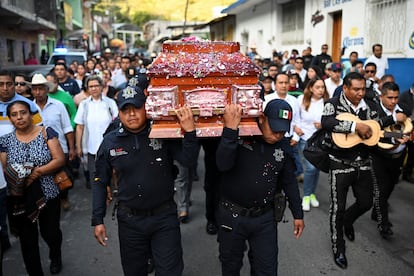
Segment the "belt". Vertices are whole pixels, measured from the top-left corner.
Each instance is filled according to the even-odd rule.
[[[334,155],[329,155],[329,158],[334,161],[338,163],[341,163],[345,165],[356,167],[361,167],[361,166],[369,164],[371,160],[370,158],[364,158],[364,159],[358,156],[355,160],[351,161],[352,160],[347,160],[339,159],[333,156]]]
[[[243,207],[235,203],[225,199],[221,199],[220,203],[224,208],[230,211],[234,214],[242,216],[251,217],[256,217],[260,216],[270,210],[273,209],[273,202],[269,202],[267,205],[248,208]]]
[[[137,209],[131,208],[127,206],[122,202],[118,202],[116,207],[114,208],[118,208],[124,210],[125,210],[130,214],[134,216],[154,216],[164,212],[169,209],[173,207],[175,208],[176,206],[175,202],[173,200],[169,200],[152,209]]]

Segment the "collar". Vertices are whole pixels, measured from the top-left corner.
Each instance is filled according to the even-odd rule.
[[[360,110],[365,110],[367,109],[367,105],[363,98],[361,100],[358,105],[358,106],[355,107],[347,98],[344,93],[341,93],[341,94],[348,105],[349,106],[351,107],[356,114],[358,114]]]
[[[383,110],[388,116],[396,114],[397,111],[402,112],[404,111],[400,108],[402,107],[397,106],[399,105],[397,104],[392,112],[390,111],[386,108],[384,106],[381,101],[380,104],[380,105]]]
[[[150,120],[147,120],[146,125],[146,127],[141,131],[137,133],[133,133],[129,131],[122,126],[122,123],[119,124],[121,125],[117,128],[116,135],[116,136],[120,137],[132,135],[139,135],[137,136],[145,135],[149,135],[149,133],[151,129],[151,124]]]

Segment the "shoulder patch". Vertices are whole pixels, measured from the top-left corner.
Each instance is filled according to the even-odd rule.
[[[150,139],[150,144],[148,145],[154,149],[152,150],[158,150],[162,149],[162,141],[158,139]]]
[[[276,149],[275,150],[275,151],[273,155],[275,159],[275,161],[280,162],[284,159],[284,153],[282,149],[278,148]]]
[[[335,112],[335,108],[333,104],[328,102],[328,103],[325,104],[322,115],[325,116],[329,116],[334,114]]]

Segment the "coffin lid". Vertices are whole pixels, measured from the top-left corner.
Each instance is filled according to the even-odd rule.
[[[188,77],[199,78],[219,76],[258,76],[260,69],[251,61],[249,57],[244,56],[240,51],[240,46],[238,42],[205,42],[196,41],[192,42],[167,42],[163,44],[163,50],[157,58],[153,62],[149,68],[148,75],[155,78],[159,77],[163,78],[167,77],[169,78],[174,77],[178,78],[183,77]]]

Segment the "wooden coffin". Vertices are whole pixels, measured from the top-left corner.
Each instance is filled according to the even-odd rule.
[[[182,132],[174,111],[180,106],[186,105],[192,108],[195,119],[198,137],[214,137],[221,136],[223,125],[223,118],[224,108],[227,103],[239,103],[243,108],[243,115],[239,130],[240,136],[260,135],[261,133],[257,126],[255,117],[260,115],[262,108],[262,102],[259,95],[261,88],[257,83],[260,70],[249,58],[240,53],[240,45],[236,42],[168,42],[163,44],[163,50],[150,66],[148,72],[150,83],[146,105],[147,114],[153,121],[152,129],[150,134],[150,138],[171,138],[182,137]]]

